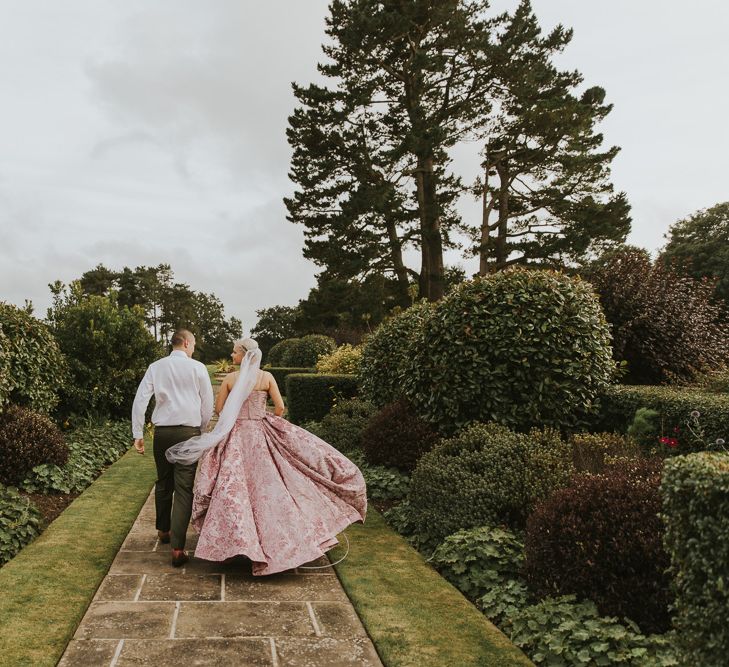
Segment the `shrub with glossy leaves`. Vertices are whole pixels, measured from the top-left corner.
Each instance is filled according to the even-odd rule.
[[[58,402],[58,392],[65,379],[66,363],[57,343],[48,327],[28,312],[10,304],[0,302],[0,409],[8,402],[27,406],[43,412],[50,412]]]
[[[573,427],[585,415],[594,411],[596,397],[610,382],[614,373],[608,328],[597,299],[588,283],[555,271],[516,269],[480,277],[457,286],[435,306],[432,314],[419,329],[409,350],[410,358],[402,377],[406,396],[412,400],[418,412],[447,432],[477,421],[494,421],[524,431],[532,426]]]
[[[635,460],[614,465],[599,475],[584,475],[576,477],[570,486],[556,492],[537,507],[527,521],[525,574],[531,590],[538,596],[574,594],[594,601],[603,614],[629,617],[647,631],[662,632],[670,626],[668,607],[671,601],[670,580],[666,572],[670,561],[662,543],[664,531],[659,515],[661,504],[659,489],[662,466],[661,460]]]
[[[524,543],[512,532],[498,527],[483,526],[460,531],[447,537],[438,547],[433,554],[431,562],[438,571],[467,597],[473,601],[482,596],[494,586],[507,580],[518,577],[524,562]]]
[[[57,296],[50,316],[52,329],[62,351],[68,359],[70,375],[61,392],[61,411],[63,415],[92,416],[97,418],[128,417],[135,393],[148,365],[164,354],[161,348],[147,328],[142,310],[135,308],[120,307],[112,297],[82,295],[73,287],[65,297]]]
[[[56,425],[44,414],[22,407],[9,405],[0,416],[0,484],[15,485],[21,482],[34,467],[46,463],[62,466],[68,459],[69,451],[62,434]]]
[[[363,343],[363,352],[359,370],[359,378],[362,394],[373,403],[380,406],[396,401],[403,396],[403,383],[408,372],[411,354],[410,347],[414,338],[423,326],[433,309],[433,304],[426,301],[420,301],[404,311],[388,318]]]
[[[713,299],[714,284],[707,280],[699,280],[677,273],[661,262],[653,263],[646,251],[632,248],[610,254],[586,273],[599,295],[606,317],[612,328],[615,360],[627,362],[626,382],[633,384],[655,384],[679,381],[688,383],[703,372],[721,368],[729,357],[729,327],[723,319],[721,305]]]
[[[393,466],[405,471],[412,471],[422,455],[433,447],[440,437],[433,427],[418,416],[409,402],[401,399],[384,407],[371,417],[361,437],[362,444],[367,460],[376,465]]]
[[[362,356],[362,347],[345,343],[337,348],[331,353],[321,356],[316,363],[316,370],[321,373],[336,374],[358,374]]]
[[[573,472],[571,448],[554,429],[533,430],[526,434],[514,432],[500,424],[475,424],[460,434],[438,444],[421,458],[413,474],[409,499],[418,531],[441,539],[462,529],[486,525],[504,525],[522,529],[527,517],[537,502],[547,497],[557,489],[566,486]]]
[[[670,555],[674,589],[676,594],[674,623],[678,631],[678,643],[683,654],[684,664],[715,665],[725,664],[729,651],[729,584],[729,455],[725,453],[699,453],[672,459],[666,462],[661,487],[663,502],[663,518],[666,524],[665,545]]]

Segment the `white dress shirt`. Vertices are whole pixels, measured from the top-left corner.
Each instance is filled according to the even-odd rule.
[[[156,361],[149,366],[140,384],[135,397],[132,410],[132,430],[134,439],[143,438],[145,411],[153,394],[156,402],[151,421],[157,426],[171,426],[180,425],[205,428],[213,415],[213,391],[208,372],[203,364],[188,357],[186,353],[180,350],[176,350],[166,357]]]

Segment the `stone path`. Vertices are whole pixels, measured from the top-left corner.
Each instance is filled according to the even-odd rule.
[[[217,564],[193,558],[184,568],[174,569],[170,563],[169,545],[159,545],[154,527],[154,502],[151,494],[120,550],[60,662],[59,667],[154,665],[158,667],[188,667],[192,665],[297,667],[382,666],[373,645],[332,569],[291,571],[267,577],[253,577],[247,560],[229,564]],[[190,528],[187,549],[192,557],[197,537]],[[324,558],[308,565],[319,565],[329,562]]]

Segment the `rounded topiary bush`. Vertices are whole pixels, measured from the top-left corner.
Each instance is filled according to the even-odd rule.
[[[362,434],[372,416],[376,412],[376,408],[373,404],[357,398],[337,402],[326,416],[319,422],[313,422],[305,427],[310,430],[340,451],[349,452],[361,449],[362,443]]]
[[[337,348],[329,354],[321,356],[316,363],[316,368],[317,372],[328,374],[356,374],[358,373],[362,355],[362,347],[345,343]]]
[[[318,334],[313,334],[302,337],[287,339],[278,343],[271,348],[268,359],[268,365],[276,367],[314,367],[320,356],[331,354],[336,348],[336,342],[331,337]]]
[[[0,385],[0,408],[7,402],[28,406],[43,412],[50,412],[58,402],[58,392],[64,381],[66,366],[65,360],[53,335],[46,325],[26,311],[10,304],[0,302]]]
[[[395,401],[403,396],[403,383],[411,355],[409,347],[411,342],[433,310],[433,304],[426,301],[420,301],[404,311],[385,320],[365,341],[359,371],[359,381],[362,394],[369,400],[379,406]]]
[[[486,525],[505,525],[515,528],[523,528],[527,517],[537,502],[547,497],[555,490],[567,485],[573,471],[571,449],[554,429],[534,430],[526,434],[517,433],[499,424],[474,424],[455,437],[442,441],[420,459],[413,474],[409,498],[414,521],[420,533],[439,540],[462,529]]]
[[[26,408],[10,405],[0,415],[0,484],[15,485],[23,481],[28,473],[36,466],[46,463],[62,466],[68,459],[69,450],[59,429],[49,418],[42,414]]]
[[[372,464],[396,467],[411,472],[422,455],[433,447],[440,437],[431,425],[420,418],[407,400],[402,399],[384,407],[370,419],[361,437],[362,445],[366,459]]]
[[[418,412],[447,432],[477,421],[495,421],[520,430],[543,425],[565,428],[573,427],[582,415],[595,409],[594,400],[613,378],[614,366],[611,354],[609,330],[597,299],[588,283],[555,271],[517,269],[479,277],[459,285],[437,304],[431,317],[424,321],[409,348],[409,359],[402,372],[405,393],[414,403]]]
[[[668,609],[671,600],[668,556],[663,547],[664,528],[659,515],[661,508],[660,486],[662,462],[655,460],[635,460],[614,465],[599,475],[583,475],[576,477],[570,486],[558,491],[537,507],[527,522],[525,574],[531,590],[539,597],[572,594],[595,601],[602,614],[629,617],[648,633],[666,631],[670,624]]]

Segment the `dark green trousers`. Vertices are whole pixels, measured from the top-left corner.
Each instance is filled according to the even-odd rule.
[[[156,426],[154,432],[153,449],[157,472],[155,488],[156,528],[161,531],[171,531],[171,549],[184,549],[187,531],[192,510],[193,487],[197,463],[191,465],[173,464],[167,461],[164,454],[168,448],[200,433],[200,428],[185,426]]]

